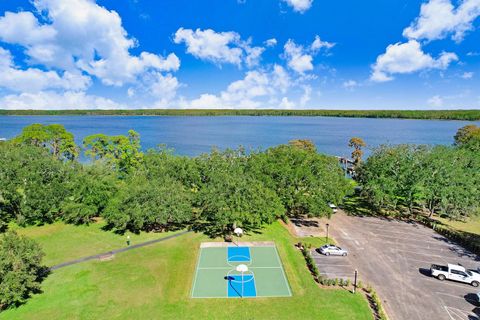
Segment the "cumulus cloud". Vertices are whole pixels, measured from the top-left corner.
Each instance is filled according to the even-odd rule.
[[[399,73],[409,73],[426,69],[446,69],[452,61],[459,60],[455,53],[442,52],[437,59],[432,58],[431,55],[424,53],[420,43],[430,41],[443,39],[449,36],[456,42],[461,42],[467,32],[474,29],[473,23],[480,14],[480,0],[464,0],[459,2],[455,7],[450,0],[430,0],[421,5],[420,14],[409,26],[403,30],[403,36],[407,38],[409,42],[403,43],[398,43],[388,46],[385,53],[379,56],[376,62],[372,67],[371,80],[380,82],[392,80],[392,74]]]
[[[232,31],[226,32],[217,32],[211,29],[207,29],[203,30],[199,29],[194,30],[190,29],[179,28],[174,35],[174,42],[178,44],[185,43],[188,53],[199,59],[212,62],[219,65],[227,63],[236,65],[240,67],[244,63],[249,67],[257,65],[261,56],[265,49],[262,47],[250,47],[251,40],[243,41],[238,33]]]
[[[165,58],[148,52],[143,52],[137,56],[130,54],[130,49],[134,48],[137,44],[136,40],[129,37],[122,25],[121,17],[114,11],[110,11],[90,0],[33,0],[33,4],[44,19],[40,21],[30,12],[6,12],[4,17],[0,17],[0,40],[7,43],[17,44],[25,48],[25,53],[32,63],[41,64],[47,67],[70,71],[79,70],[99,78],[104,84],[120,86],[126,83],[136,81],[138,76],[150,70],[163,71],[177,71],[180,65],[179,59],[172,53]]]
[[[335,44],[333,43],[321,41],[320,37],[316,36],[313,42],[309,47],[305,48],[301,45],[297,45],[291,38],[285,43],[284,48],[284,57],[287,61],[287,65],[292,69],[298,73],[303,74],[314,69],[313,62],[313,56],[317,54],[322,48],[328,49],[332,48]]]
[[[330,49],[334,47],[335,45],[335,43],[324,41],[322,41],[320,37],[317,35],[316,35],[314,40],[310,47],[311,51],[313,52],[317,52],[323,48],[328,49]]]
[[[398,43],[388,46],[385,53],[379,56],[372,68],[371,80],[378,82],[383,82],[393,80],[393,74],[406,74],[426,69],[439,69],[443,70],[447,68],[451,62],[458,60],[456,53],[444,52],[436,59],[428,54],[424,53],[419,42],[415,40],[411,40],[406,43]]]
[[[277,45],[277,40],[274,38],[270,38],[272,39],[269,39],[265,41],[265,45],[268,47],[273,47]]]
[[[198,98],[184,103],[184,107],[197,108],[217,108],[221,107],[232,108],[254,108],[265,107],[269,101],[275,100],[276,96],[286,92],[292,84],[290,77],[283,67],[275,64],[271,71],[264,71],[258,70],[248,71],[243,79],[232,82],[225,90],[216,95],[207,93],[202,95]],[[289,99],[285,100],[282,102],[286,103]]]
[[[303,13],[310,9],[312,5],[313,1],[314,0],[281,0],[285,2],[297,12],[302,13]]]
[[[444,38],[451,35],[452,39],[458,42],[462,40],[467,32],[474,29],[473,24],[474,20],[480,15],[480,0],[462,0],[456,8],[450,0],[431,0],[421,5],[420,14],[410,26],[403,31],[403,35],[408,38],[420,40],[425,39],[430,41]]]
[[[427,100],[428,104],[434,107],[442,107],[444,104],[443,98],[438,95],[436,95]]]
[[[2,87],[12,91],[23,92],[37,92],[46,89],[84,90],[90,85],[91,81],[90,77],[84,76],[77,72],[73,73],[66,71],[60,74],[54,71],[45,71],[35,68],[28,68],[24,70],[19,69],[14,63],[13,58],[10,52],[0,46],[0,87]]]
[[[43,91],[35,93],[30,93],[26,92],[19,94],[12,94],[0,98],[0,108],[3,109],[107,109],[124,108],[125,106],[103,97],[88,95],[84,92],[78,91],[67,91],[59,93],[54,91]]]
[[[358,86],[359,85],[357,81],[353,80],[348,80],[344,82],[342,83],[344,84],[342,84],[344,88],[348,89],[352,89]]]
[[[469,79],[473,78],[474,73],[472,72],[465,72],[460,76],[464,79]]]

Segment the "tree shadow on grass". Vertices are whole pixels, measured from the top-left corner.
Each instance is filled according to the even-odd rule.
[[[219,226],[213,222],[205,221],[197,221],[189,226],[190,230],[199,233],[203,233],[212,239],[221,237],[222,238],[227,238],[232,236],[233,231],[231,227],[227,227]],[[248,233],[261,234],[262,232],[262,227],[250,226],[243,226],[244,233]]]
[[[112,232],[119,235],[124,235],[127,231],[135,234],[140,234],[140,232],[145,232],[162,233],[167,232],[178,231],[183,230],[190,227],[191,223],[186,222],[184,223],[177,223],[173,222],[166,224],[146,224],[141,228],[137,228],[133,226],[129,225],[124,229],[119,229],[113,223],[108,223],[101,228],[101,230],[106,231]]]

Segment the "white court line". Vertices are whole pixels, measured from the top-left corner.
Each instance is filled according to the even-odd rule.
[[[201,270],[213,270],[218,269],[223,270],[230,270],[233,268],[229,266],[230,267],[200,267],[196,269]],[[280,269],[283,267],[249,267],[249,269]]]
[[[278,252],[277,248],[275,245],[275,249],[277,260],[278,262],[281,267],[283,277],[285,282],[287,286],[288,291],[290,296],[292,296],[292,294],[289,283],[286,277],[285,272],[283,268],[283,264],[281,262]]]
[[[200,248],[200,251],[199,256],[197,262],[195,273],[195,277],[191,292],[191,297],[195,297],[193,295],[197,280],[199,267],[200,262],[203,250],[203,248]]]

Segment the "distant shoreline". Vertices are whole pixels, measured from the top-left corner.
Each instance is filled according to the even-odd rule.
[[[376,118],[418,119],[433,120],[453,120],[476,121],[480,120],[480,110],[326,110],[314,109],[306,110],[253,109],[254,110],[246,109],[140,109],[118,110],[6,110],[0,109],[0,116],[14,115],[21,116],[37,116],[41,115],[54,116],[108,115],[111,116],[178,116],[308,116],[315,117],[319,116],[332,117]]]

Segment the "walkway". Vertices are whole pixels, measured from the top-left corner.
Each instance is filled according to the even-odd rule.
[[[175,238],[193,231],[186,230],[163,238],[152,240],[134,245],[114,250],[102,253],[81,258],[73,260],[52,266],[49,270],[56,270],[68,266],[77,264],[88,261],[93,260],[99,259],[105,256],[128,251],[154,244],[160,242]]]

